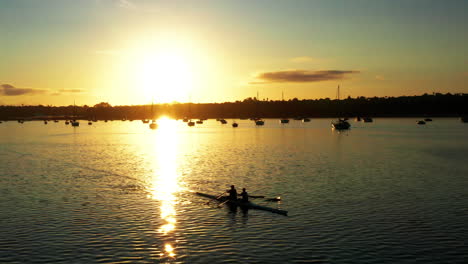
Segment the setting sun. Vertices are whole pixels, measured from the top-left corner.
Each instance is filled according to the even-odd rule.
[[[143,54],[140,59],[136,74],[137,82],[139,86],[140,93],[147,98],[153,98],[156,103],[166,103],[176,101],[182,101],[187,99],[188,95],[192,89],[193,83],[193,71],[187,56],[184,56],[183,52],[175,50],[165,50],[163,51]]]

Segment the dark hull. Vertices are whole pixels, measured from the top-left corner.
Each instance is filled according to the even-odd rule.
[[[333,128],[339,130],[346,130],[350,128],[350,124],[346,121],[336,121],[338,122],[333,122],[332,125]]]
[[[238,206],[242,208],[251,209],[261,210],[279,214],[283,215],[287,215],[287,211],[273,208],[259,205],[249,202],[246,203],[239,201],[235,202],[228,202],[229,205],[234,206]],[[218,197],[218,196],[203,193],[197,192],[195,193],[198,195],[207,198],[211,199],[216,200],[219,202],[225,202],[228,198],[225,196]]]

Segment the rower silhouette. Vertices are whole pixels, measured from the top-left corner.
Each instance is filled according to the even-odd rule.
[[[231,185],[231,189],[227,191],[229,194],[229,198],[228,196],[229,201],[234,202],[238,201],[237,200],[237,190],[236,190],[234,185]]]
[[[249,202],[249,198],[248,193],[247,193],[245,188],[243,188],[242,191],[241,195],[240,193],[241,197],[241,201],[242,203],[246,203]]]

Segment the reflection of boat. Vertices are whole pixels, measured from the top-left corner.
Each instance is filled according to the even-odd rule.
[[[203,121],[200,119],[196,121],[196,124],[203,124]]]
[[[303,117],[302,122],[310,122],[310,119],[308,118],[304,118]]]
[[[190,120],[187,124],[189,126],[195,126],[195,122],[194,122]]]
[[[229,205],[238,206],[242,208],[249,209],[253,209],[267,211],[283,215],[287,215],[287,211],[269,207],[265,206],[258,205],[251,202],[244,203],[239,200],[235,202],[228,201]],[[207,194],[199,192],[196,192],[197,195],[207,198],[215,200],[222,203],[227,201],[228,197],[227,196],[223,196],[219,197],[214,195]]]
[[[468,123],[468,116],[465,116],[460,118],[461,122],[466,123]]]
[[[424,125],[427,123],[425,121],[421,120],[416,123],[419,125]]]
[[[355,121],[361,122],[359,121],[361,121],[361,117],[357,116],[355,119]]]
[[[220,124],[227,124],[227,121],[225,119],[221,119],[218,121],[222,123]]]
[[[424,121],[429,122],[434,121],[430,118],[425,118]]]
[[[363,117],[362,120],[366,123],[373,122],[373,119],[370,117]]]
[[[149,121],[148,119],[144,119],[143,118],[142,123],[146,124],[150,122]]]
[[[288,124],[289,123],[289,119],[281,119],[280,122],[282,124]]]
[[[235,122],[235,120],[232,124],[232,127],[236,128],[237,126],[238,128],[238,123]]]
[[[158,127],[157,123],[153,120],[149,126],[150,129],[156,129]]]

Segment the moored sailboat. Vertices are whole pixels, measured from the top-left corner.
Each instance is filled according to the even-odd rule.
[[[158,125],[156,122],[156,120],[152,119],[151,123],[149,124],[149,128],[153,130],[156,129],[157,129]],[[153,107],[153,106],[154,105],[152,101],[151,110],[151,118],[154,118]]]
[[[338,118],[338,120],[332,122],[331,124],[333,129],[340,130],[345,130],[350,128],[351,126],[349,122],[348,123],[347,118]],[[340,87],[338,84],[337,93],[337,99],[339,102],[340,98]]]
[[[78,127],[80,123],[78,123],[80,122],[76,120],[76,105],[74,100],[73,114],[74,118],[71,121],[71,125],[74,127]]]

